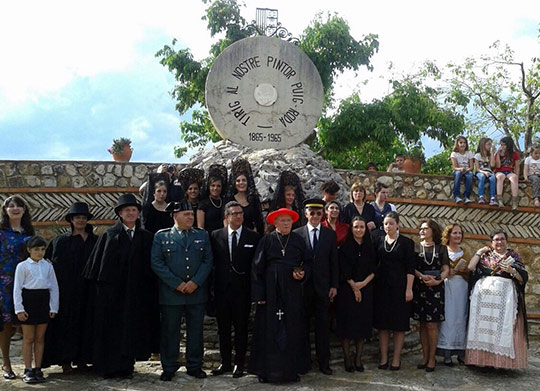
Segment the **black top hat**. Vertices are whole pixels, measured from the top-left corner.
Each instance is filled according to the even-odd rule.
[[[304,201],[304,206],[305,208],[309,208],[322,209],[326,204],[327,203],[323,200],[319,198],[311,198]]]
[[[121,209],[128,206],[136,206],[140,212],[142,208],[140,204],[137,200],[135,196],[132,194],[124,194],[120,196],[118,200],[117,205],[114,209],[115,212],[118,216]]]
[[[67,215],[65,217],[66,221],[71,222],[72,217],[76,216],[77,215],[85,215],[89,221],[93,216],[89,211],[88,204],[84,202],[76,202],[71,205]]]
[[[193,207],[191,203],[189,202],[170,202],[165,209],[166,212],[175,213],[175,212],[184,211],[193,211]]]

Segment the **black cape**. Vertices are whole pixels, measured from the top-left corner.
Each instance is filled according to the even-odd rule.
[[[159,315],[157,279],[150,267],[150,255],[154,234],[141,228],[138,220],[133,240],[130,240],[120,221],[101,235],[84,270],[84,277],[89,280],[95,290],[93,326],[94,332],[92,337],[94,346],[93,357],[94,368],[102,375],[124,375],[132,373],[135,360],[147,360],[152,352],[157,352],[159,344]]]
[[[46,331],[44,353],[42,366],[73,364],[86,364],[91,363],[91,347],[84,335],[89,333],[89,320],[92,316],[88,302],[88,283],[82,276],[82,272],[93,249],[99,237],[94,234],[92,225],[87,224],[86,229],[88,235],[86,241],[79,235],[73,236],[71,232],[64,233],[54,238],[47,248],[45,258],[52,262],[59,287],[59,301],[60,305],[58,314],[49,324]]]
[[[248,371],[272,382],[294,381],[299,374],[309,371],[310,353],[307,349],[307,330],[303,308],[302,281],[293,280],[293,268],[302,265],[308,276],[311,268],[309,253],[304,240],[301,236],[293,232],[285,236],[279,236],[282,246],[278,240],[276,231],[263,237],[259,243],[252,263],[252,302],[266,301],[266,304],[257,306],[253,333],[251,355]],[[281,247],[287,243],[284,257]]]

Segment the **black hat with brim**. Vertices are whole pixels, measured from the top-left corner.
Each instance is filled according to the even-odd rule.
[[[321,209],[325,207],[326,203],[325,201],[319,198],[312,198],[304,201],[304,207],[307,208]]]
[[[120,196],[118,200],[117,205],[114,209],[115,213],[119,215],[120,210],[128,206],[133,206],[137,207],[140,212],[142,208],[142,207],[133,194],[124,194]]]
[[[85,215],[89,221],[94,216],[89,212],[89,208],[87,203],[83,202],[76,202],[71,205],[67,215],[65,216],[65,220],[69,222],[71,222],[72,218],[77,215]]]

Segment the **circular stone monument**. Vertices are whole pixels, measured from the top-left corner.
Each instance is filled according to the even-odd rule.
[[[219,134],[225,139],[256,149],[286,149],[300,144],[311,134],[322,112],[323,98],[323,86],[318,71],[307,55],[294,45],[281,39],[262,36],[258,36],[237,41],[218,56],[207,77],[205,90],[206,103],[211,119]]]

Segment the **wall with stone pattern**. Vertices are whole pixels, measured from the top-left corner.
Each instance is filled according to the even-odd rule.
[[[280,155],[275,150],[259,151],[249,156],[256,179],[257,187],[263,198],[270,198],[278,176],[277,171],[287,169],[295,170],[301,177],[308,196],[316,195],[321,182],[331,177],[337,180],[343,188],[340,197],[341,202],[347,202],[349,186],[357,180],[368,189],[368,196],[372,197],[373,186],[376,180],[389,184],[391,201],[395,204],[402,217],[401,227],[403,233],[416,239],[416,229],[420,220],[426,217],[432,217],[442,225],[458,221],[466,231],[465,251],[470,254],[488,243],[488,232],[500,225],[510,233],[510,246],[519,252],[527,265],[530,277],[527,287],[527,305],[530,313],[540,314],[540,209],[532,207],[530,184],[520,183],[520,206],[517,212],[511,211],[509,205],[503,209],[477,204],[457,205],[451,200],[452,176],[401,174],[390,174],[383,172],[333,170],[326,162],[322,163],[309,149],[299,146]],[[160,163],[77,162],[73,161],[0,161],[0,203],[11,194],[21,194],[30,205],[37,232],[49,240],[69,228],[63,218],[72,202],[83,200],[88,203],[95,217],[92,222],[98,234],[115,222],[113,209],[119,196],[128,192],[138,195],[138,188]],[[205,168],[211,163],[222,162],[230,166],[230,160],[240,154],[245,155],[252,152],[243,149],[239,151],[232,148],[229,142],[224,142],[204,158],[195,155],[191,164]],[[531,325],[531,333],[540,335],[540,326],[534,320]],[[509,188],[505,188],[505,200],[509,202]],[[207,324],[211,329],[215,324]]]

